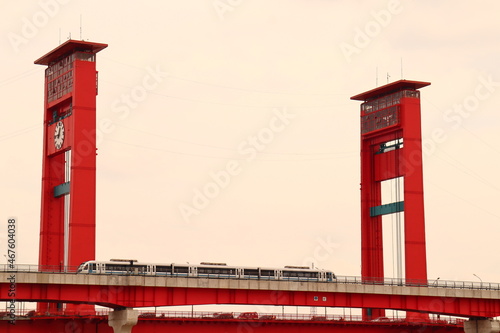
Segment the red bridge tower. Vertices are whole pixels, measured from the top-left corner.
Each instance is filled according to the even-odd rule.
[[[44,131],[41,217],[39,263],[41,270],[75,270],[82,262],[95,259],[95,237],[96,151],[96,102],[97,88],[96,53],[107,47],[106,44],[72,40],[68,40],[37,60],[34,64],[47,65],[45,72]],[[48,305],[39,307],[39,311],[47,311]]]
[[[362,276],[364,280],[380,280],[384,279],[382,216],[388,214],[398,214],[404,211],[404,242],[405,276],[406,281],[427,283],[423,185],[421,129],[420,92],[416,90],[431,84],[427,82],[400,80],[351,97],[350,99],[364,101],[361,105],[361,202]],[[398,201],[383,203],[382,192],[382,182],[396,179],[397,188],[402,182],[403,192]],[[365,320],[385,316],[385,309],[366,309],[364,312]],[[406,315],[415,318],[416,314]]]

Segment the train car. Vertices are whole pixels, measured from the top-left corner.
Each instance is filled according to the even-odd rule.
[[[147,274],[151,275],[151,265],[147,264],[142,264],[137,263],[137,260],[121,259],[113,259],[109,261],[88,261],[81,264],[78,269],[76,273],[101,274],[118,274],[143,275]]]
[[[211,263],[203,262],[198,265],[184,264],[166,264],[138,263],[137,260],[129,259],[112,259],[109,261],[88,261],[81,264],[76,273],[95,274],[147,275],[181,277],[216,278],[252,279],[265,280],[315,281],[332,282],[336,280],[335,274],[331,271],[316,269],[300,266],[286,266],[283,268],[270,268],[229,266],[224,263]]]

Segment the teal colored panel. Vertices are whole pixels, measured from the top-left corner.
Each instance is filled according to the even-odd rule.
[[[67,183],[64,183],[54,187],[54,197],[57,197],[71,193],[70,192],[70,182],[65,182]]]
[[[399,212],[404,211],[404,201],[399,201],[401,202],[397,202],[378,206],[372,207],[370,209],[370,216],[374,217],[375,216],[384,215]]]

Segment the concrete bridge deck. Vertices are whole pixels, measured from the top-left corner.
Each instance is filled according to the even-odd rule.
[[[335,282],[313,282],[182,277],[79,274],[69,273],[21,272],[0,272],[0,300],[35,301],[96,304],[114,308],[135,308],[139,307],[206,304],[251,304],[336,307],[377,308],[423,312],[466,317],[493,317],[500,316],[500,291],[495,288],[487,289],[477,289],[459,288],[464,284],[460,282],[455,287],[384,285],[363,283],[340,278]],[[10,297],[8,291],[14,287],[16,297]]]

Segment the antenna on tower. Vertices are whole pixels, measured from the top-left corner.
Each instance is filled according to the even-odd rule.
[[[389,73],[387,73],[387,83],[389,83],[389,80],[391,76],[390,77]]]
[[[403,73],[403,59],[401,56],[401,79],[403,79],[404,78]]]

